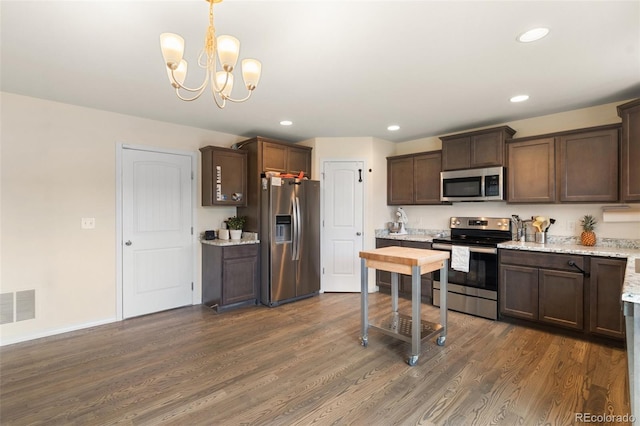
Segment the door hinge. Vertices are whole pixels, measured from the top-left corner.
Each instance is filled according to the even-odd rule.
[[[191,235],[195,234],[194,233],[194,230],[192,226],[191,228]]]
[[[326,226],[325,225],[325,223],[323,219],[322,221],[322,227]]]
[[[194,284],[195,283],[191,282],[191,289],[193,292],[194,288]]]
[[[325,269],[323,266],[322,271],[323,276],[325,273]]]
[[[191,180],[194,180],[194,173],[195,172],[191,171]]]

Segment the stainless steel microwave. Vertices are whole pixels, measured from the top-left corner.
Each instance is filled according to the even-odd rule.
[[[504,189],[505,167],[491,167],[489,168],[482,168],[441,172],[441,201],[455,202],[456,201],[489,201],[504,200],[505,187]]]

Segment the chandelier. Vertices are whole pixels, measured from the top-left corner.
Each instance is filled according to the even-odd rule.
[[[175,88],[176,94],[182,101],[192,101],[199,98],[209,85],[216,104],[219,108],[224,108],[227,100],[233,102],[243,102],[249,99],[257,85],[261,74],[261,63],[255,59],[243,59],[242,64],[242,73],[245,86],[248,91],[246,97],[239,99],[232,98],[231,93],[234,82],[234,77],[232,73],[238,60],[240,44],[236,38],[228,35],[215,36],[215,30],[213,22],[213,3],[219,3],[223,0],[206,0],[209,4],[209,25],[206,32],[204,46],[198,57],[198,65],[205,70],[205,77],[203,82],[199,87],[193,88],[186,87],[184,83],[187,71],[187,61],[183,59],[184,47],[184,40],[181,36],[171,33],[161,33],[160,38],[162,54],[167,67],[167,72],[171,85]],[[218,62],[222,70],[218,72]]]

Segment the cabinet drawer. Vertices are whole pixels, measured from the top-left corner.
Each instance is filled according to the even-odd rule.
[[[404,247],[414,248],[423,249],[431,249],[431,243],[427,242],[411,241],[403,241],[401,245]]]
[[[245,245],[232,246],[224,247],[223,254],[223,259],[229,259],[256,256],[258,252],[258,248],[259,244],[249,244]]]
[[[569,261],[573,261],[576,266],[584,270],[584,260],[583,256],[566,254],[544,253],[540,253],[527,251],[500,250],[500,262],[506,264],[512,264],[526,266],[539,267],[549,269],[561,270],[574,272],[578,271],[576,267],[569,265]]]

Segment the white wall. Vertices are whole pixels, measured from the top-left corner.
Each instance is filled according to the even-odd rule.
[[[181,126],[0,92],[2,119],[1,140],[0,293],[35,290],[37,318],[0,325],[2,345],[84,326],[112,321],[116,316],[116,226],[115,222],[116,144],[121,143],[198,152],[199,147],[208,145],[229,146],[242,139],[234,135]],[[197,232],[219,227],[222,221],[235,213],[235,208],[200,207],[200,179],[198,175],[197,204]],[[198,263],[196,275],[196,299],[200,301],[200,245],[196,244],[195,256]],[[95,217],[96,229],[80,230],[81,217]]]
[[[640,224],[636,222],[620,223],[602,223],[602,204],[548,204],[530,205],[508,204],[504,202],[482,202],[480,203],[455,203],[451,206],[406,206],[405,210],[409,219],[409,227],[414,228],[439,229],[447,229],[449,216],[470,216],[509,217],[513,214],[517,214],[522,218],[540,215],[552,217],[558,222],[549,229],[549,235],[564,236],[576,236],[580,235],[579,220],[584,214],[593,214],[599,221],[595,233],[600,237],[628,239],[640,239]],[[504,123],[497,125],[508,125],[516,131],[515,137],[525,137],[622,122],[615,108],[627,101],[612,103],[561,113]],[[394,155],[442,149],[439,137],[430,137],[397,144]],[[384,220],[377,224],[378,228],[384,228]]]

